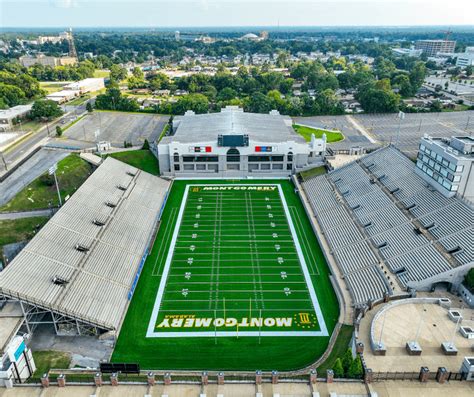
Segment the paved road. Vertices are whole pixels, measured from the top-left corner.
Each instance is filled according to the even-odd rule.
[[[70,153],[63,151],[56,151],[44,149],[41,149],[22,165],[11,175],[7,179],[0,183],[0,206],[2,206],[12,199],[13,197],[27,185],[42,174],[55,163],[66,157]]]
[[[36,217],[48,217],[52,216],[53,212],[52,210],[48,209],[44,210],[27,211],[21,212],[16,212],[0,213],[0,221],[3,220],[11,220],[27,218]]]

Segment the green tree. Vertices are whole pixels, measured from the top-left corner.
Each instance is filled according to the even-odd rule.
[[[347,376],[352,379],[360,379],[363,375],[363,368],[360,356],[358,354],[355,359],[352,362],[348,371],[348,372]]]
[[[201,94],[190,94],[179,98],[174,107],[174,114],[184,114],[188,110],[192,110],[196,113],[207,113],[209,109],[209,102],[207,97]]]
[[[2,83],[0,81],[0,98],[8,107],[12,107],[24,103],[26,99],[25,93],[19,88],[13,85]]]
[[[93,112],[93,108],[91,102],[88,101],[86,105],[86,109],[89,113]]]
[[[474,291],[474,268],[471,268],[466,275],[463,283],[470,291]]]
[[[342,366],[345,374],[347,375],[349,372],[350,367],[354,359],[353,358],[352,351],[349,347],[344,354],[342,360]]]
[[[422,85],[426,76],[427,70],[424,62],[420,61],[417,61],[414,66],[410,72],[409,77],[414,92],[418,91],[418,90]]]
[[[405,98],[412,96],[415,93],[413,88],[409,77],[405,74],[400,74],[396,76],[395,76],[393,80],[393,82],[394,86],[398,87],[400,95]]]
[[[474,66],[470,65],[468,66],[467,66],[465,70],[465,74],[468,76],[471,76],[473,72],[473,67]]]
[[[126,78],[128,74],[126,69],[115,64],[110,67],[110,79],[119,82],[125,79],[127,79]]]
[[[59,137],[61,137],[63,133],[63,132],[62,128],[58,125],[56,127],[56,135]]]
[[[344,376],[344,371],[342,363],[340,358],[337,358],[332,369],[333,369],[335,379],[336,378],[343,378]]]
[[[59,105],[55,101],[49,100],[38,100],[33,103],[31,113],[31,117],[35,119],[45,119],[50,120],[57,117],[62,116],[63,112]]]

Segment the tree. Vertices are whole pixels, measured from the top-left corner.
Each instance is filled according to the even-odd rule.
[[[61,137],[63,133],[63,132],[62,128],[58,125],[56,127],[56,135],[59,137]]]
[[[347,377],[354,379],[359,379],[362,377],[363,373],[363,369],[361,359],[359,355],[357,355],[355,359],[352,362],[348,371]]]
[[[444,85],[445,90],[447,90],[449,87],[449,83],[447,80]]]
[[[395,112],[399,110],[400,96],[392,92],[388,79],[377,81],[377,84],[370,83],[360,87],[356,94],[356,98],[361,104],[364,110],[369,113]]]
[[[25,93],[19,88],[13,85],[5,84],[0,82],[0,98],[8,107],[12,107],[24,103],[26,99]]]
[[[33,103],[31,113],[31,117],[35,119],[43,119],[50,120],[57,117],[62,116],[63,112],[59,105],[55,101],[49,100],[38,100]]]
[[[405,98],[411,96],[415,93],[413,88],[409,77],[405,74],[398,74],[393,80],[393,82],[394,86],[398,87],[400,95]]]
[[[93,108],[91,102],[87,102],[86,106],[86,110],[90,113],[92,113],[93,112]]]
[[[110,67],[110,79],[119,82],[123,80],[127,77],[128,73],[126,69],[115,64]]]
[[[426,76],[426,72],[427,70],[424,62],[420,61],[417,61],[414,66],[410,72],[409,77],[411,84],[413,87],[413,91],[416,92],[422,85]]]
[[[174,114],[184,114],[188,110],[192,110],[196,113],[207,113],[209,109],[209,102],[206,96],[199,94],[190,94],[182,97],[175,103],[174,110]]]
[[[354,359],[353,358],[352,351],[349,347],[344,354],[342,360],[342,366],[345,374],[347,375],[349,371],[351,365]]]
[[[473,67],[474,66],[470,65],[466,67],[465,72],[466,76],[471,76],[473,72]],[[471,83],[472,85],[472,82]]]
[[[333,367],[334,377],[337,378],[343,378],[344,376],[344,371],[342,363],[340,358],[337,358],[335,362]]]
[[[142,147],[143,150],[149,150],[150,148],[149,142],[147,138],[146,140],[145,138],[144,143]]]

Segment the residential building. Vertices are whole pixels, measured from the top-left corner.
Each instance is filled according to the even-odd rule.
[[[467,136],[457,136],[449,138],[436,138],[425,135],[420,142],[415,171],[420,176],[427,182],[446,197],[450,197],[458,195],[471,201],[474,200],[474,138]]]
[[[439,53],[454,53],[455,51],[456,41],[448,40],[418,40],[415,44],[415,50],[422,50],[428,57],[435,56]]]
[[[261,177],[288,176],[313,164],[322,163],[326,148],[326,138],[318,139],[312,138],[310,144],[292,129],[292,119],[273,110],[268,114],[245,113],[239,107],[229,106],[217,113],[197,115],[189,110],[184,116],[174,117],[171,135],[165,137],[158,143],[158,156],[161,173],[166,176],[199,177]]]
[[[396,55],[402,56],[417,57],[417,58],[420,57],[423,51],[422,49],[416,49],[413,47],[409,48],[392,48],[392,52]]]

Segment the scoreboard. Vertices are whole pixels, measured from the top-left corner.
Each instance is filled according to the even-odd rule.
[[[271,146],[255,146],[255,152],[271,152],[273,151],[273,147]]]
[[[212,151],[212,147],[210,146],[190,146],[189,148],[189,152],[192,153],[211,153]]]

